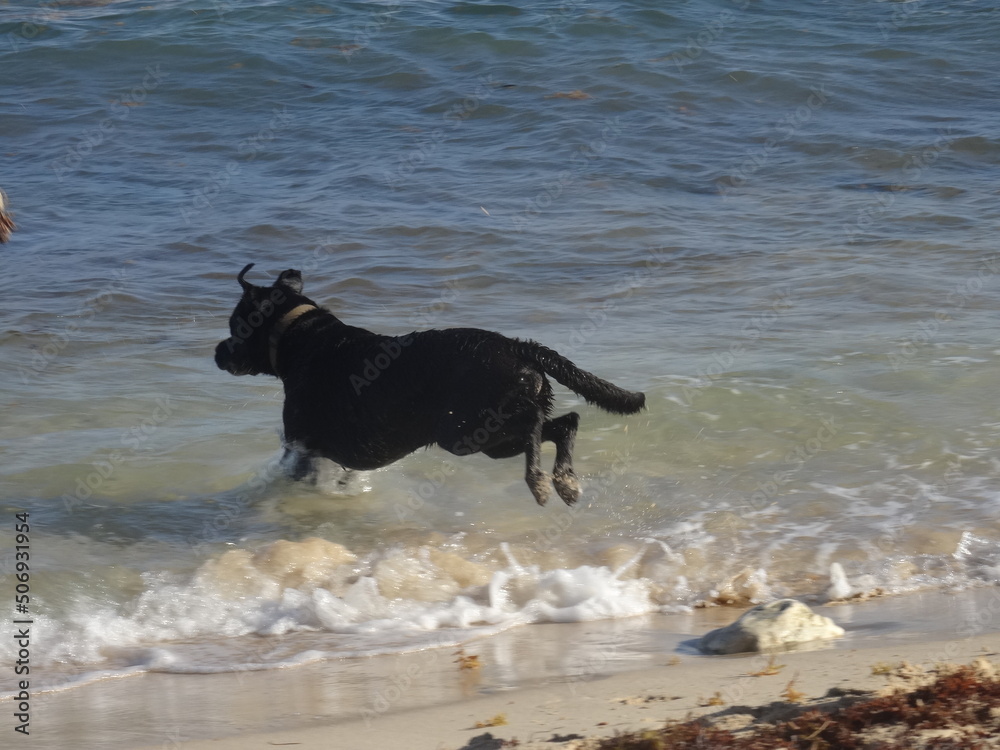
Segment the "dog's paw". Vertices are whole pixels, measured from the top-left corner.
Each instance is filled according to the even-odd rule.
[[[571,468],[569,471],[555,473],[553,477],[553,484],[559,497],[568,505],[574,505],[577,501],[581,493],[581,486],[579,480]]]
[[[286,446],[279,464],[289,479],[310,484],[316,484],[318,475],[317,459],[307,452],[295,446]]]
[[[543,472],[538,472],[537,474],[529,475],[526,479],[528,485],[537,502],[541,507],[546,504],[550,494],[549,485],[549,476]]]

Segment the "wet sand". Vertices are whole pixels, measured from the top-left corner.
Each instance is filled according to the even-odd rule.
[[[517,740],[521,747],[579,747],[581,739],[657,727],[667,720],[731,711],[734,706],[758,706],[780,701],[790,682],[806,703],[819,700],[831,690],[876,690],[888,684],[884,667],[906,662],[929,667],[941,662],[967,663],[977,658],[1000,659],[1000,590],[986,589],[956,594],[918,594],[815,608],[847,629],[846,637],[770,658],[760,655],[709,657],[697,653],[693,641],[708,630],[736,619],[742,609],[728,608],[600,622],[525,626],[466,644],[460,654],[454,648],[314,664],[272,671],[193,675],[154,673],[104,680],[70,690],[32,696],[31,738],[15,738],[15,746],[99,748],[270,748],[278,746],[337,748],[399,748],[447,750],[499,747],[502,740]]]

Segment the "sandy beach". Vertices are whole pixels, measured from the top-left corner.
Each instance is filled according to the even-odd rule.
[[[722,727],[741,727],[750,721],[748,708],[783,704],[792,709],[828,704],[842,696],[883,689],[904,674],[935,669],[942,662],[965,664],[978,659],[1000,660],[1000,594],[991,588],[955,594],[921,594],[815,607],[847,629],[844,638],[774,655],[703,656],[693,646],[698,636],[737,617],[743,610],[728,607],[614,621],[526,626],[467,643],[460,652],[453,647],[402,655],[316,663],[284,670],[198,675],[153,673],[103,680],[78,688],[33,696],[31,736],[15,742],[26,747],[235,749],[286,746],[326,748],[409,748],[413,750],[452,750],[514,746],[532,748],[582,747],[581,740],[661,727],[665,721],[709,715]]]

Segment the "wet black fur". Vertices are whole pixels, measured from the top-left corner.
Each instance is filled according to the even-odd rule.
[[[316,304],[302,294],[301,273],[285,270],[271,287],[257,287],[244,280],[251,263],[238,276],[244,292],[230,320],[231,336],[216,347],[216,365],[234,375],[267,374],[282,378],[285,394],[283,418],[286,443],[308,456],[323,456],[348,469],[368,470],[385,466],[422,447],[436,444],[457,456],[481,452],[494,459],[526,454],[526,480],[537,502],[544,505],[549,494],[548,478],[539,466],[540,442],[549,440],[557,445],[552,481],[559,496],[568,504],[576,502],[581,490],[572,466],[572,449],[580,415],[574,412],[549,420],[553,395],[546,374],[601,408],[619,414],[635,413],[644,407],[644,395],[622,389],[580,369],[552,349],[485,330],[466,328],[420,331],[393,338],[345,324],[327,310],[317,307],[303,313],[277,338],[272,366],[272,331],[283,317],[298,306]]]

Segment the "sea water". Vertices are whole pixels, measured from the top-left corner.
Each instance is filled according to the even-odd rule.
[[[998,271],[997,6],[980,1],[807,3],[770,0],[655,2],[322,2],[63,0],[0,5],[0,179],[20,229],[0,252],[4,280],[0,304],[0,595],[5,610],[31,619],[31,662],[50,689],[131,671],[225,672],[450,645],[535,623],[607,619],[796,596],[810,600],[987,585],[1000,581]],[[647,410],[630,417],[607,415],[557,387],[556,413],[581,412],[575,455],[585,492],[578,506],[536,506],[523,480],[522,459],[459,458],[432,447],[375,472],[342,477],[332,465],[318,487],[289,482],[280,470],[281,383],[268,377],[235,378],[215,367],[212,354],[240,292],[234,276],[249,261],[259,285],[289,267],[303,271],[306,294],[351,324],[394,335],[421,327],[477,326],[539,341],[619,386],[647,393]],[[15,613],[17,513],[30,523],[30,605]],[[0,660],[14,663],[17,645],[0,638]],[[3,671],[0,687],[13,692],[14,674]]]

